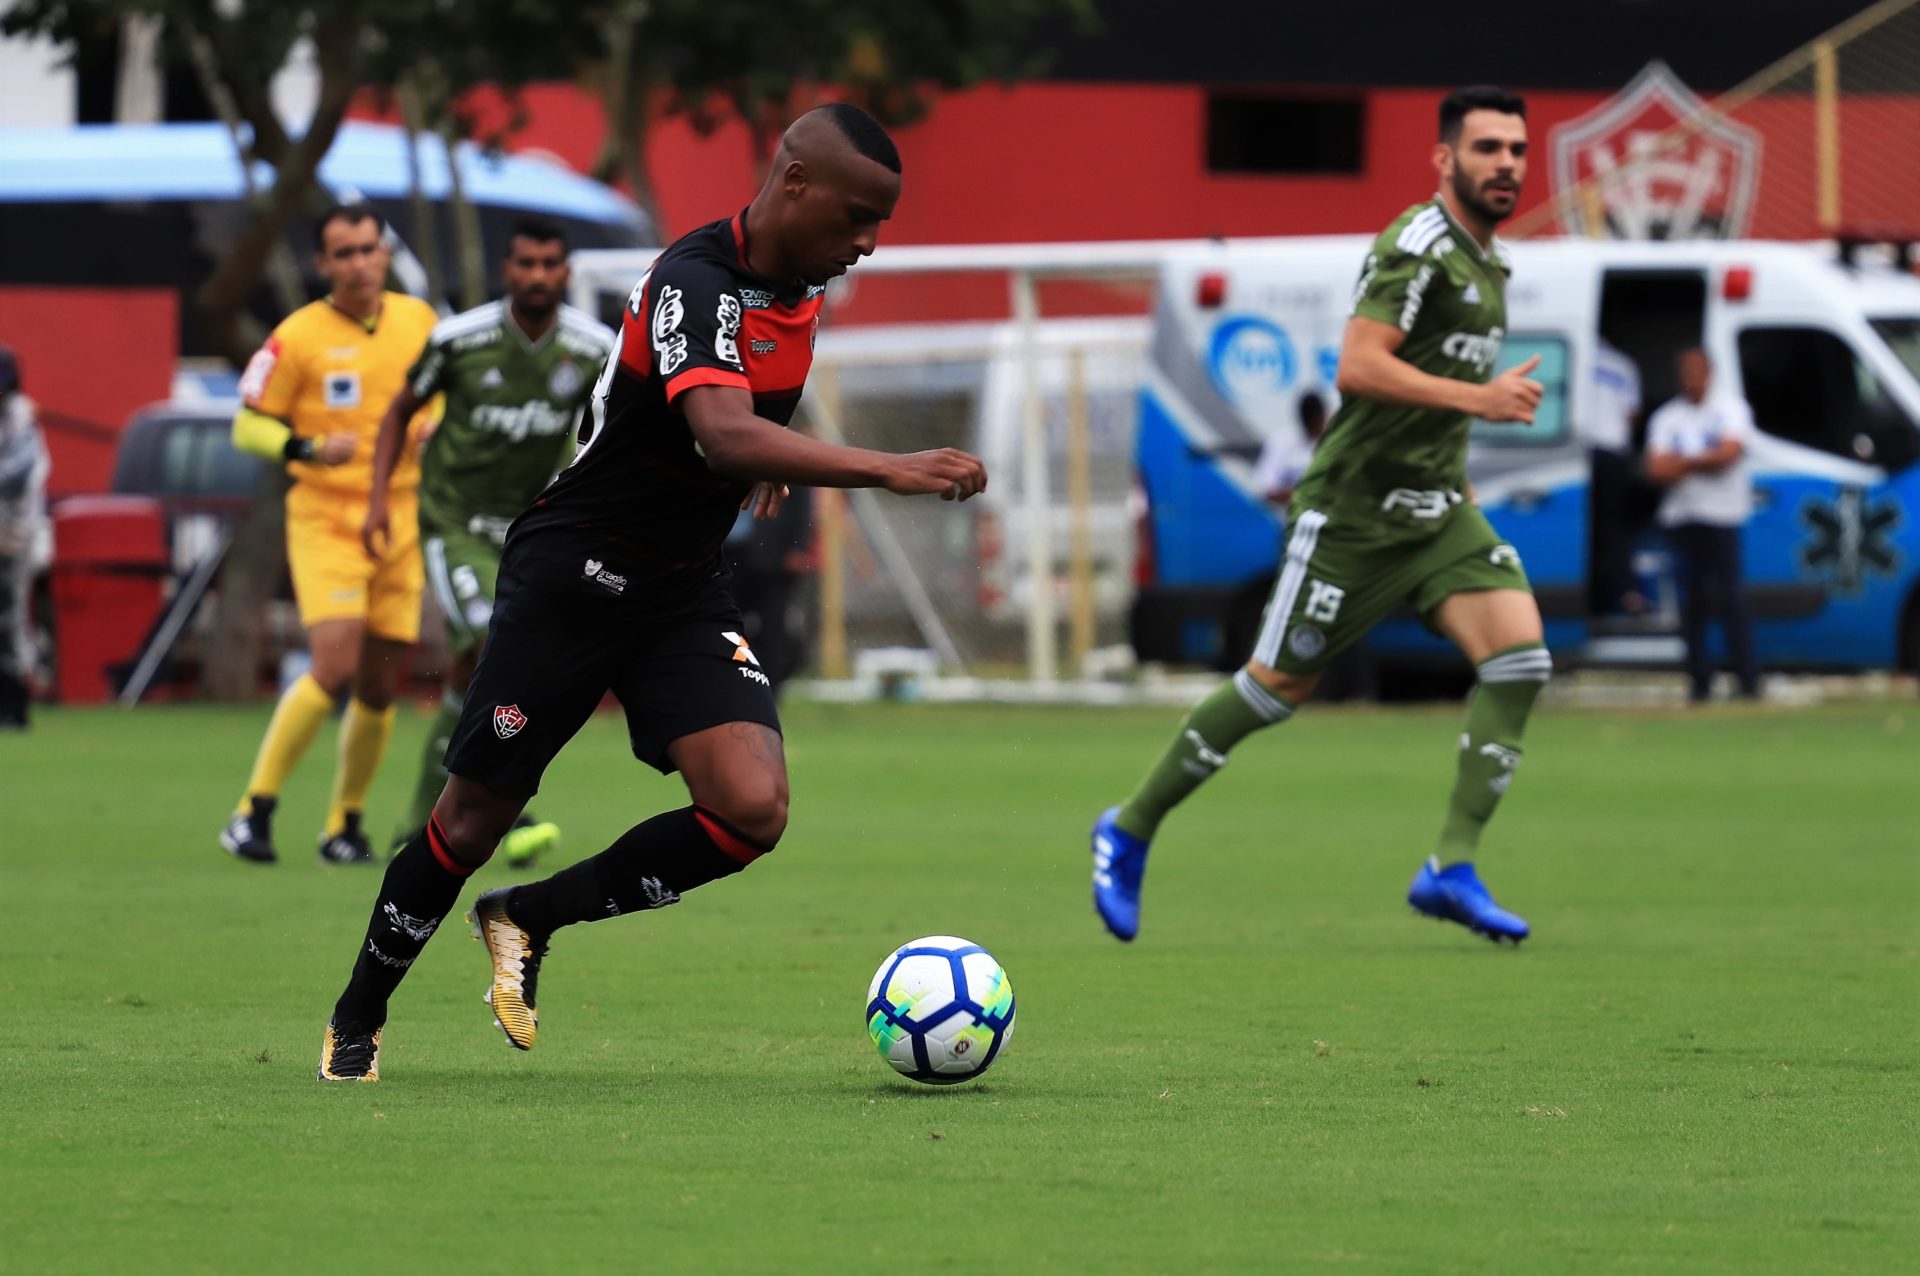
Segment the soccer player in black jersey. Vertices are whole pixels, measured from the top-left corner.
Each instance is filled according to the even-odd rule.
[[[319,1079],[375,1081],[388,1000],[461,891],[538,788],[543,771],[610,689],[624,705],[634,755],[664,773],[681,772],[692,802],[637,824],[604,851],[541,882],[484,893],[468,916],[493,959],[490,1006],[512,1046],[530,1049],[536,1036],[536,981],[550,935],[562,926],[664,906],[774,849],[787,824],[788,782],[773,691],[744,638],[720,548],[740,508],[775,511],[789,483],[968,499],[988,482],[980,460],[951,448],[900,455],[832,445],[784,429],[802,393],[825,284],[870,253],[901,192],[900,157],[879,123],[858,108],[838,103],[805,113],[786,132],[762,190],[742,213],[691,232],[666,249],[631,293],[620,335],[593,394],[591,428],[576,459],[514,524],[504,547],[493,622],[445,763],[451,776],[427,826],[390,862],[349,982],[324,1033]]]

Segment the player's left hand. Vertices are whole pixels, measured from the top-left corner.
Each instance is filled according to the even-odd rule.
[[[369,557],[377,561],[381,559],[391,544],[391,531],[390,516],[385,500],[376,499],[370,502],[361,532],[361,542]]]
[[[755,485],[741,505],[741,511],[751,510],[754,518],[763,521],[773,518],[777,515],[790,490],[785,484],[760,483]]]

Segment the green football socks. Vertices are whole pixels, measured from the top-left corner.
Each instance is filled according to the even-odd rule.
[[[1552,673],[1552,659],[1547,649],[1539,643],[1526,643],[1499,652],[1478,666],[1479,682],[1469,706],[1465,729],[1461,737],[1457,776],[1437,852],[1443,864],[1472,859],[1482,831],[1510,783],[1522,755],[1521,740],[1532,705]]]
[[[436,715],[428,731],[413,799],[396,836],[406,838],[424,827],[447,781],[443,760],[464,706],[464,695],[450,690],[444,690]]]
[[[1120,810],[1115,822],[1126,833],[1149,840],[1165,816],[1226,763],[1228,750],[1254,731],[1287,720],[1295,706],[1271,693],[1243,668],[1229,681],[1220,685],[1189,713],[1166,751]]]

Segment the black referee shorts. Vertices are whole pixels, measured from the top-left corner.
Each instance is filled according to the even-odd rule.
[[[677,738],[731,722],[754,722],[780,730],[772,684],[744,639],[741,615],[722,582],[665,612],[652,613],[636,599],[615,600],[536,588],[503,570],[485,644],[444,762],[447,770],[503,794],[531,798],[538,790],[544,770],[611,691],[625,709],[632,751],[637,758],[665,774],[676,770],[666,752]]]

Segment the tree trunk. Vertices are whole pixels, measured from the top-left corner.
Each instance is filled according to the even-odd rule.
[[[318,104],[305,135],[290,144],[277,168],[275,182],[263,209],[254,213],[196,296],[213,346],[236,366],[243,365],[257,343],[246,340],[243,319],[248,299],[277,243],[317,183],[318,168],[338,132],[355,87],[354,58],[357,29],[323,28],[314,39],[322,78]]]
[[[205,698],[230,701],[250,700],[258,694],[265,635],[265,619],[285,567],[284,499],[290,482],[281,466],[264,466],[252,505],[235,530],[234,541],[219,575],[215,610],[207,629],[207,640],[201,671],[201,692]]]
[[[485,258],[482,231],[477,211],[468,197],[458,162],[458,141],[453,119],[448,115],[442,118],[440,135],[450,173],[449,203],[452,219],[461,295],[460,308],[464,310],[479,306],[487,301]]]
[[[651,181],[647,155],[648,133],[652,119],[648,93],[644,87],[637,87],[629,95],[620,128],[619,174],[627,184],[631,196],[647,216],[657,237],[664,243],[668,240],[667,226]]]
[[[201,86],[226,129],[241,169],[245,204],[253,215],[262,215],[265,208],[251,165],[259,157],[259,141],[262,131],[257,123],[254,129],[255,141],[250,145],[243,131],[244,120],[237,96],[220,75],[215,46],[201,31],[188,25],[183,33],[189,56]],[[283,237],[277,237],[267,262],[267,271],[279,308],[288,313],[305,303],[305,289],[299,270]],[[273,133],[284,144],[276,123]]]
[[[424,188],[420,150],[425,114],[422,91],[415,75],[409,74],[401,79],[396,88],[396,95],[405,128],[409,177],[409,203],[413,216],[412,246],[423,265],[427,279],[427,300],[438,307],[450,293],[445,284],[445,259],[438,245],[438,218]]]
[[[631,196],[650,220],[654,234],[664,243],[668,234],[649,175],[646,159],[647,131],[651,121],[650,78],[642,73],[635,47],[634,15],[614,18],[607,30],[608,61],[601,86],[603,107],[607,117],[607,132],[593,166],[592,177],[605,183],[624,180]]]

